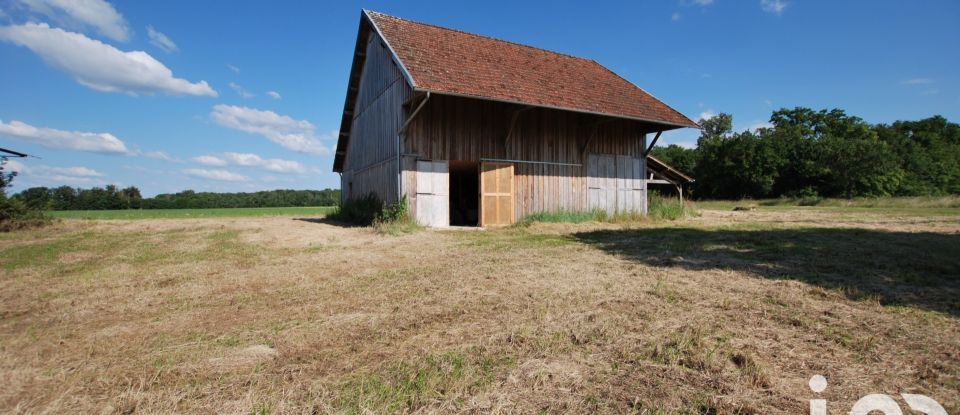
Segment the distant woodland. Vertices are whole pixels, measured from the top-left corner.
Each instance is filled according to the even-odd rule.
[[[732,115],[722,114],[700,122],[703,129],[694,149],[673,145],[654,148],[652,155],[697,179],[690,190],[693,197],[700,199],[774,198],[915,196],[960,194],[960,126],[940,116],[914,121],[897,121],[891,124],[872,124],[838,109],[816,111],[805,107],[774,111],[769,120],[771,126],[753,131],[732,132]]]
[[[312,190],[278,190],[241,193],[222,193],[185,191],[172,194],[160,194],[151,198],[144,198],[137,187],[118,188],[112,185],[84,189],[65,186],[53,188],[35,187],[24,190],[12,196],[12,200],[17,200],[30,207],[58,210],[99,210],[122,209],[171,209],[276,207],[334,206],[339,204],[340,190],[336,189]]]

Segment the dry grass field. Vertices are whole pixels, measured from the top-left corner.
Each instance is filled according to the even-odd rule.
[[[921,393],[937,399],[952,414],[960,413],[960,209],[955,215],[917,216],[807,209],[706,210],[699,217],[673,222],[554,224],[486,231],[424,231],[395,237],[310,219],[287,217],[65,221],[48,228],[0,235],[0,412],[25,413],[701,413],[807,413],[808,399],[827,399],[830,413],[847,413],[855,399],[870,393]],[[826,375],[830,386],[821,394],[812,393],[806,382],[814,374]]]

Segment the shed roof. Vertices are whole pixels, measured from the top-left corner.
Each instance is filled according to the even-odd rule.
[[[696,181],[691,177],[676,169],[651,155],[647,155],[647,166],[648,170],[676,184],[684,184]]]

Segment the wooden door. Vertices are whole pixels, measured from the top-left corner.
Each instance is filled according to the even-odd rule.
[[[641,159],[628,156],[616,156],[617,182],[617,211],[622,212],[644,212],[644,196],[645,185]]]
[[[449,226],[449,184],[448,165],[446,161],[422,161],[417,161],[416,183],[416,219],[419,224],[431,227],[444,227]]]
[[[588,209],[593,210],[597,209],[606,211],[609,214],[614,214],[617,206],[617,183],[616,160],[614,156],[608,155],[590,154],[588,157]]]
[[[486,162],[481,164],[480,191],[480,226],[506,226],[514,223],[514,213],[513,164],[491,163]]]

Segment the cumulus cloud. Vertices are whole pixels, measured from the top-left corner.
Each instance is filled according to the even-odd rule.
[[[268,171],[278,173],[294,173],[301,174],[305,173],[307,169],[300,163],[296,161],[273,158],[267,160],[256,154],[248,153],[226,152],[219,156],[211,155],[206,155],[195,157],[192,160],[198,163],[210,166],[223,166],[230,165],[257,168]]]
[[[231,82],[227,85],[232,89],[241,97],[245,99],[249,98],[253,98],[255,95],[251,93],[238,84],[234,83],[235,82]]]
[[[228,162],[218,157],[207,155],[202,155],[204,156],[193,157],[192,160],[200,164],[211,166],[226,166]]]
[[[217,93],[204,81],[192,83],[184,79],[174,77],[171,70],[145,52],[141,51],[125,52],[97,40],[91,39],[79,33],[68,32],[58,28],[52,28],[43,23],[29,23],[21,25],[7,26],[0,27],[0,39],[28,48],[38,55],[49,65],[70,74],[80,84],[101,92],[122,92],[132,94],[166,93],[172,95],[191,95],[216,97]]]
[[[131,32],[123,16],[109,3],[103,0],[18,0],[32,11],[44,15],[66,27],[81,29],[93,28],[101,35],[113,40],[124,42],[130,39]]]
[[[121,140],[109,133],[96,133],[73,131],[67,131],[41,127],[37,127],[18,121],[12,121],[6,124],[0,119],[0,135],[6,136],[38,144],[45,147],[55,149],[64,149],[89,152],[102,153],[127,154],[128,150]]]
[[[773,13],[778,15],[782,14],[783,10],[787,7],[788,3],[783,0],[761,0],[760,2],[762,10],[766,12]]]
[[[698,119],[701,120],[708,120],[718,115],[718,114],[711,109],[709,109],[705,111],[701,113],[700,112]]]
[[[106,182],[103,180],[104,174],[93,169],[81,166],[63,167],[40,165],[28,165],[16,160],[9,160],[4,168],[18,173],[18,179],[15,183],[20,184],[21,179],[33,184],[64,185],[88,186],[95,185],[101,185]]]
[[[328,155],[331,151],[322,144],[319,138],[315,134],[315,127],[310,123],[304,120],[296,120],[288,116],[280,115],[274,112],[244,107],[219,104],[214,106],[210,116],[213,121],[224,127],[262,136],[290,150],[307,154]]]
[[[274,99],[278,100],[282,99],[281,95],[278,92],[274,91],[269,91],[268,90],[267,95]]]
[[[228,162],[239,166],[254,167],[260,168],[268,171],[280,173],[304,173],[306,170],[302,164],[296,161],[280,159],[265,159],[256,154],[248,153],[238,153],[228,152],[223,154],[224,158]]]
[[[163,33],[156,30],[148,24],[147,29],[147,33],[151,44],[168,53],[178,51],[177,45],[167,36]]]
[[[217,169],[197,169],[185,169],[181,172],[191,177],[203,179],[232,182],[244,182],[250,180],[247,177],[227,170]]]

